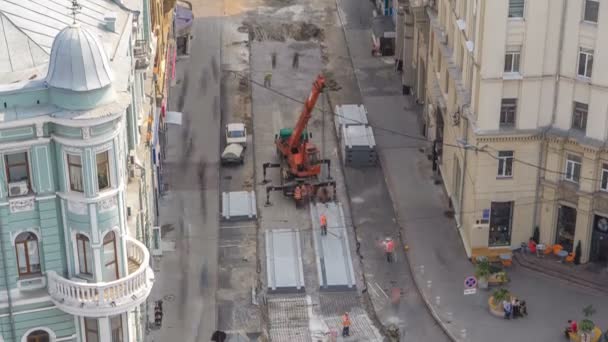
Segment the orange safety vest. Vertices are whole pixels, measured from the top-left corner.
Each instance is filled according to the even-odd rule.
[[[325,215],[323,213],[320,217],[320,222],[321,226],[326,226],[327,224],[327,219]]]
[[[342,318],[342,323],[344,327],[349,327],[351,323],[348,315],[343,315]]]
[[[387,253],[392,253],[394,249],[394,242],[391,240],[385,244],[385,249]]]

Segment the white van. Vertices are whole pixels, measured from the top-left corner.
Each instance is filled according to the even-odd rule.
[[[226,145],[234,144],[238,144],[246,148],[247,142],[247,134],[245,126],[243,123],[230,123],[226,125]]]

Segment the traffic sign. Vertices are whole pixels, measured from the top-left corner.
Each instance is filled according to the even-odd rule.
[[[476,287],[477,283],[477,279],[473,276],[468,276],[470,277],[465,278],[464,285],[466,289],[472,289]]]
[[[469,289],[465,289],[464,291],[464,295],[467,295],[476,294],[477,289],[475,288],[471,288]]]

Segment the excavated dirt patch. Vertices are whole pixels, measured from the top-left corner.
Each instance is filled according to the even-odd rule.
[[[244,22],[243,25],[248,28],[250,40],[255,40],[259,42],[264,41],[278,41],[283,42],[288,39],[292,39],[296,41],[324,41],[324,34],[323,29],[312,23],[300,21],[285,23],[281,23],[265,22],[261,23],[250,21],[248,22]]]

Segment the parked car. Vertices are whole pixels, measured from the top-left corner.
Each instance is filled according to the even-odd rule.
[[[222,165],[240,164],[244,164],[244,147],[239,144],[228,144],[225,148],[221,155],[221,161]]]
[[[227,145],[234,144],[240,144],[245,148],[247,144],[247,133],[245,125],[242,123],[230,123],[226,125],[226,141]]]

